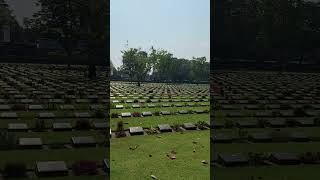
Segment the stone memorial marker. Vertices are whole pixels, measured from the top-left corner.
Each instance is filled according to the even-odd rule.
[[[42,148],[42,144],[43,146],[41,138],[19,138],[19,146],[26,149],[28,148],[32,148],[33,150],[33,148],[38,149]]]
[[[158,126],[160,131],[163,132],[172,132],[172,127],[171,129],[170,125],[166,124],[161,124],[159,125]]]
[[[272,153],[270,156],[270,160],[275,163],[281,165],[292,165],[299,164],[300,162],[300,160],[297,154],[293,153]]]
[[[286,123],[285,119],[271,119],[267,121],[270,127],[285,127],[286,125]]]
[[[240,153],[235,153],[233,154],[218,154],[218,162],[224,165],[225,166],[238,166],[247,165],[249,162],[248,158],[244,155]]]
[[[129,127],[129,133],[132,135],[143,135],[144,133],[144,131],[142,127]]]
[[[45,108],[41,105],[29,105],[28,109],[31,110],[42,110]]]
[[[60,105],[60,109],[65,110],[74,110],[75,109],[74,105]]]
[[[76,103],[89,103],[90,102],[89,99],[76,99]]]
[[[16,112],[4,112],[2,113],[1,114],[1,118],[14,119],[18,118],[18,116]]]
[[[105,129],[109,128],[108,125],[108,123],[106,122],[98,122],[100,123],[96,122],[94,123],[93,124],[94,128],[97,129]]]
[[[11,106],[7,105],[0,105],[0,109],[1,111],[5,110],[6,111],[11,109]]]
[[[217,134],[213,135],[213,139],[212,137],[214,143],[231,143],[233,141],[233,137],[229,135],[220,133],[221,134]]]
[[[121,113],[121,115],[122,118],[128,117],[131,117],[131,113],[129,112],[125,112]]]
[[[96,140],[91,136],[83,136],[81,137],[73,137],[71,138],[72,144],[76,147],[89,147],[96,146]]]
[[[133,103],[134,101],[130,99],[131,100],[126,100],[126,103]]]
[[[188,111],[184,110],[179,110],[179,112],[178,110],[179,114],[188,114]]]
[[[116,105],[116,109],[123,109],[125,107],[122,105]]]
[[[36,165],[36,174],[40,177],[45,177],[62,176],[67,176],[68,174],[68,168],[65,162],[63,161],[47,161],[43,162],[37,162]]]
[[[55,114],[51,112],[40,112],[38,115],[38,116],[40,119],[44,119],[55,118]]]
[[[184,123],[183,126],[184,129],[189,130],[195,130],[196,128],[196,126],[192,123]]]
[[[133,103],[132,108],[140,108],[140,105],[138,104],[134,104]]]
[[[143,117],[148,116],[152,116],[152,113],[149,111],[145,112],[142,112],[142,116],[145,116]]]
[[[9,123],[8,126],[8,130],[11,131],[27,131],[28,129],[28,125],[25,123]]]
[[[289,136],[291,141],[300,142],[306,142],[310,141],[310,138],[303,132],[292,132]]]
[[[53,130],[58,130],[56,131],[61,130],[71,130],[72,128],[71,123],[53,123]]]
[[[227,115],[229,117],[242,117],[245,115],[243,113],[235,111],[231,112],[228,112]]]
[[[258,132],[254,133],[250,133],[248,137],[248,140],[254,142],[270,142],[272,141],[272,137],[270,133],[264,132]]]
[[[76,118],[91,118],[92,117],[90,113],[86,112],[76,112],[74,113]]]
[[[238,127],[247,128],[252,128],[257,126],[257,121],[255,120],[238,120],[240,121],[236,122],[236,124]]]
[[[148,104],[148,106],[147,104],[148,108],[154,108],[156,106],[153,104]]]
[[[298,126],[303,127],[310,127],[315,125],[314,119],[297,119],[295,120]]]
[[[201,114],[205,112],[205,111],[201,109],[197,109],[193,111],[197,114]]]
[[[64,103],[64,100],[60,99],[49,99],[49,103],[53,103],[58,104]]]

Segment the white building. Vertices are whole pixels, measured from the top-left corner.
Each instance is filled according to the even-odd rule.
[[[113,76],[113,69],[114,67],[112,61],[110,61],[110,75]]]
[[[10,26],[8,25],[4,25],[0,27],[0,42],[10,42],[11,40],[11,35]]]

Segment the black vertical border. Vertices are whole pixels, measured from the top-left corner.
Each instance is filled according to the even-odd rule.
[[[211,137],[213,137],[213,131],[214,131],[212,127],[214,122],[214,113],[215,115],[214,108],[214,98],[212,92],[212,87],[214,72],[214,50],[217,45],[214,40],[216,38],[214,38],[216,34],[215,28],[216,20],[217,19],[215,15],[217,14],[217,12],[215,8],[216,6],[216,1],[218,0],[210,0],[210,70],[209,79],[210,87],[209,85],[210,91],[209,89],[210,95],[210,138],[209,136],[210,142],[210,180],[214,180],[215,179],[214,174],[214,168],[212,164],[214,155],[214,144]]]

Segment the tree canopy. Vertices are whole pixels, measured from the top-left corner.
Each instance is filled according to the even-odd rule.
[[[214,56],[225,60],[235,58],[262,60],[268,60],[275,59],[284,64],[293,59],[297,59],[301,62],[307,59],[308,56],[313,56],[320,47],[320,3],[300,0],[231,0],[229,1],[216,1],[213,18],[214,34],[213,48]]]
[[[0,0],[0,27],[4,25],[8,25],[14,23],[16,23],[16,19],[15,18],[12,14],[12,9],[11,11],[8,5],[5,1],[6,0]]]
[[[162,49],[156,49],[151,46],[150,52],[147,52],[140,49],[135,48],[131,48],[127,50],[122,51],[122,59],[123,65],[117,70],[113,69],[114,74],[113,78],[123,79],[125,78],[129,80],[139,82],[147,80],[158,82],[176,82],[191,81],[195,82],[208,81],[209,71],[209,62],[207,62],[205,57],[193,57],[191,60],[178,58],[174,57],[172,53]]]

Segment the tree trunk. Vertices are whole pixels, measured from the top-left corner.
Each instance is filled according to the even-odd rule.
[[[89,78],[91,79],[96,78],[96,66],[91,64],[90,66],[89,64]]]
[[[138,87],[142,86],[141,85],[140,81],[138,81],[137,84]]]
[[[302,47],[301,53],[299,61],[299,65],[301,66],[304,59],[304,47]]]
[[[301,67],[304,57],[302,54],[299,60],[299,64]]]
[[[67,71],[69,71],[71,66],[69,60],[70,62],[72,53],[71,50],[72,52],[70,45],[71,47],[69,40],[67,46],[65,49],[67,53],[68,61],[67,59],[68,62]]]

